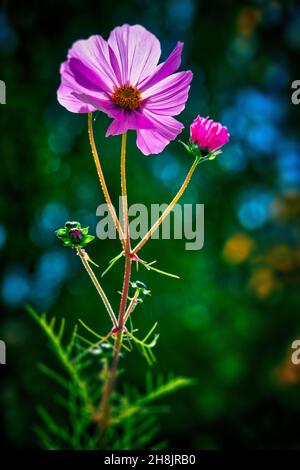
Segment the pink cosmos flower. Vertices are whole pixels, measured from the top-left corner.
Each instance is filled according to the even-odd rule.
[[[131,26],[126,24],[114,29],[106,42],[100,35],[95,35],[86,40],[80,40],[74,43],[68,53],[68,60],[60,65],[61,83],[57,93],[58,101],[71,112],[78,113],[87,113],[99,110],[104,112],[113,119],[107,131],[106,136],[121,134],[131,129],[137,130],[137,146],[145,155],[160,153],[170,141],[176,138],[183,128],[182,124],[172,117],[181,113],[185,106],[192,78],[192,72],[188,71],[174,73],[180,67],[183,44],[179,42],[166,61],[158,65],[161,53],[160,43],[157,38],[143,27],[139,25]]]
[[[230,135],[226,126],[223,126],[219,123],[212,120],[207,117],[203,119],[199,114],[193,122],[190,127],[190,138],[192,142],[197,143],[201,151],[208,153],[212,152],[218,149],[224,145],[229,141]]]

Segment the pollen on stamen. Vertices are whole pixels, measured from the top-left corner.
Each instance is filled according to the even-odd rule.
[[[139,108],[141,103],[141,94],[139,90],[131,85],[122,85],[120,88],[116,88],[111,98],[114,103],[119,107],[127,111],[134,110]]]

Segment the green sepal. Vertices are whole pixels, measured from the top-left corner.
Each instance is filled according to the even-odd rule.
[[[218,155],[222,154],[222,151],[220,150],[216,150],[212,152],[206,157],[210,160],[214,160]]]
[[[189,154],[191,154],[197,159],[198,163],[203,162],[209,160],[214,160],[218,155],[222,153],[222,151],[217,149],[209,153],[204,153],[204,156],[202,153],[197,143],[193,142],[190,140],[186,143],[183,142],[179,140],[180,143],[182,144]]]
[[[202,156],[199,146],[195,143],[190,140],[186,143],[183,142],[179,140],[179,141],[184,147],[187,151],[187,152],[195,157],[199,160],[203,157]]]
[[[84,245],[88,244],[89,243],[95,239],[95,236],[89,235],[85,235],[83,238],[82,242],[80,243],[84,243]]]
[[[181,143],[187,151],[187,152],[191,154],[192,152],[189,144],[186,143],[180,140],[179,139],[179,143]]]
[[[55,230],[57,231],[55,232],[58,237],[68,237],[68,229],[64,229],[66,228],[62,229]]]
[[[94,240],[95,236],[93,236],[88,234],[89,228],[90,227],[81,228],[81,224],[77,223],[76,227],[69,228],[67,227],[56,230],[56,236],[63,242],[64,246],[70,247],[74,249],[79,248],[83,248],[89,243]],[[82,240],[78,243],[73,243],[69,235],[71,229],[72,231],[74,228],[79,229],[81,232],[82,236]]]
[[[62,239],[62,241],[65,247],[66,246],[72,246],[73,248],[73,242],[72,244],[71,240],[67,239]]]

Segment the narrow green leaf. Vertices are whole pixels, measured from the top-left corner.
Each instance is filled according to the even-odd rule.
[[[39,363],[38,365],[38,369],[47,376],[54,381],[60,385],[64,388],[68,390],[69,386],[69,382],[64,378],[56,372],[47,366],[43,363]]]
[[[145,337],[143,337],[145,338],[141,341],[146,342],[148,338],[149,338],[156,328],[158,324],[158,322],[156,322]]]
[[[104,272],[102,273],[101,277],[105,277],[104,276],[114,265],[121,257],[122,257],[123,253],[122,251],[121,253],[111,260],[110,261],[108,266]]]

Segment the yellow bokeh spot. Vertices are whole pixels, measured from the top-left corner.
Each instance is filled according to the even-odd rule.
[[[277,245],[272,248],[269,252],[266,258],[267,263],[275,269],[276,271],[285,272],[291,271],[295,267],[295,263],[297,263],[297,257],[294,252],[289,246],[281,244],[282,245]]]
[[[255,31],[260,22],[262,18],[262,13],[260,9],[255,7],[247,7],[242,9],[237,18],[237,29],[240,35],[248,37]]]
[[[264,299],[268,297],[273,291],[279,287],[279,283],[274,276],[273,272],[270,268],[262,267],[255,270],[252,275],[249,281],[249,285],[250,287],[260,299]]]
[[[293,351],[289,348],[286,355],[283,359],[280,365],[276,368],[275,372],[275,376],[278,382],[285,385],[292,385],[300,381],[300,370],[299,365],[293,364],[291,356]]]
[[[245,262],[249,257],[253,250],[255,246],[254,240],[245,234],[239,233],[233,236],[226,241],[223,251],[223,255],[227,262],[237,264]]]

